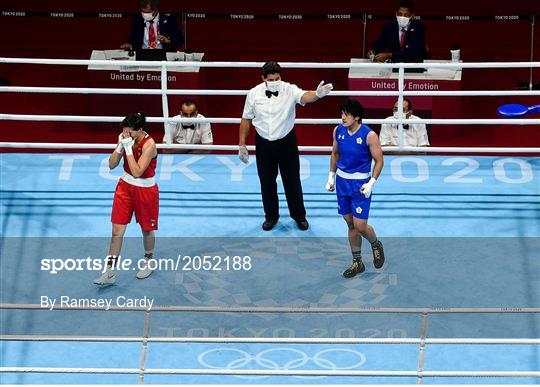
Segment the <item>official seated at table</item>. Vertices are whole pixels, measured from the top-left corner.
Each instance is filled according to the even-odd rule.
[[[166,51],[175,51],[184,44],[184,38],[180,30],[175,16],[170,14],[163,14],[158,11],[158,0],[140,0],[141,13],[136,15],[133,20],[130,34],[127,42],[120,47],[127,50],[154,49],[162,49]]]
[[[426,29],[423,23],[419,20],[415,18],[414,9],[414,5],[411,1],[405,0],[400,0],[396,7],[396,20],[385,25],[378,38],[372,45],[368,55],[374,62],[422,62],[427,56],[426,44],[425,37]]]
[[[178,122],[176,123],[170,123],[169,128],[172,141],[172,144],[194,144],[213,145],[213,137],[210,123],[183,122],[183,123]],[[198,112],[198,108],[196,102],[190,99],[185,99],[181,104],[180,113],[172,118],[206,118]],[[164,149],[162,153],[211,153],[211,150],[198,150],[176,149]],[[163,139],[163,143],[166,143],[166,134]]]
[[[430,145],[425,124],[403,124],[403,146],[420,147],[428,146]],[[382,124],[380,135],[380,142],[382,146],[399,146],[399,133],[398,124]],[[398,111],[398,101],[395,102],[393,109],[393,115],[385,119],[398,119],[401,117],[404,119],[419,119],[418,116],[413,115],[412,103],[409,99],[405,98],[403,100],[403,111],[400,115]]]

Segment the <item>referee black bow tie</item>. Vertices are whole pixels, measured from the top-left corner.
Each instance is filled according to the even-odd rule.
[[[183,125],[181,126],[185,129],[193,129],[196,127],[193,125]]]
[[[278,91],[272,92],[270,90],[266,90],[265,92],[267,97],[270,98],[272,97],[272,95],[277,97],[279,92]]]

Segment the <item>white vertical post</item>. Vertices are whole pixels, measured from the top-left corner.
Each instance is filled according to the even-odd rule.
[[[145,313],[144,323],[143,330],[143,334],[141,350],[140,364],[139,371],[139,384],[144,384],[144,379],[146,367],[148,350],[148,341],[150,330],[150,309],[147,309]]]
[[[184,36],[183,51],[185,51],[187,47],[188,36],[187,31],[187,14],[186,12],[182,12],[182,20]]]
[[[425,364],[425,350],[426,352],[425,344],[427,336],[427,325],[428,313],[422,313],[421,322],[420,342],[419,353],[417,372],[417,384],[422,384],[423,380],[422,381]]]
[[[162,104],[163,118],[169,118],[169,113],[167,91],[168,86],[167,83],[168,74],[167,71],[167,62],[162,60],[161,71],[161,86]],[[165,140],[166,144],[171,144],[172,140],[168,122],[166,120],[164,123],[164,132]]]
[[[535,24],[535,14],[531,14],[531,24],[530,51],[530,62],[532,63],[534,60],[534,44]],[[533,70],[532,65],[529,70],[529,90],[533,90]]]
[[[363,13],[362,15],[363,31],[362,53],[362,58],[366,58],[366,51],[367,31],[367,25],[368,17],[367,13]]]
[[[404,146],[403,117],[403,102],[404,94],[403,96],[404,88],[404,65],[399,63],[398,80],[398,106],[397,108],[399,113],[398,136],[398,145],[400,149]]]

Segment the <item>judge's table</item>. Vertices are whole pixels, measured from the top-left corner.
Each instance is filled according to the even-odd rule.
[[[427,71],[420,73],[405,72],[404,89],[411,91],[461,90],[461,69],[427,68]],[[389,68],[382,69],[370,68],[350,68],[348,78],[349,91],[398,91],[398,73]],[[460,97],[434,97],[430,96],[422,97],[414,96],[409,98],[413,104],[414,110],[431,111],[432,118],[445,118],[460,115]],[[370,97],[355,97],[367,109],[384,109],[391,113],[393,105],[397,97],[390,96]],[[350,63],[371,63],[370,59],[352,58]],[[423,63],[442,63],[451,61],[433,60],[427,60]]]
[[[161,85],[161,67],[131,66],[111,66],[92,64],[88,66],[90,80],[92,87],[113,88],[159,89]],[[161,94],[153,95],[99,94],[90,95],[90,103],[92,114],[99,115],[105,115],[124,116],[129,113],[143,111],[149,116],[163,116]],[[190,66],[188,67],[172,67],[167,69],[167,89],[201,89],[200,66]],[[136,52],[131,57],[126,50],[93,50],[90,59],[95,60],[108,60],[112,61],[125,60],[136,61]],[[202,61],[204,53],[187,54],[183,52],[166,52],[167,61],[175,62],[180,61]],[[178,95],[168,95],[169,116],[176,115],[179,111],[181,100],[190,96]],[[201,97],[197,97],[198,103],[202,102]]]

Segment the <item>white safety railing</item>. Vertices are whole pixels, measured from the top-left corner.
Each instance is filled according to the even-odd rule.
[[[353,376],[376,377],[448,377],[455,378],[459,377],[466,378],[492,378],[496,377],[517,378],[536,378],[540,377],[540,371],[425,371],[377,370],[373,371],[355,370],[275,370],[271,369],[265,370],[241,369],[243,370],[229,369],[210,369],[206,368],[184,369],[165,369],[149,368],[142,371],[136,368],[88,368],[18,367],[0,367],[0,372],[7,373],[54,373],[69,374],[73,373],[80,374],[141,374],[141,372],[147,375],[211,375],[244,376],[248,375],[257,376]]]
[[[126,312],[144,312],[143,336],[138,337],[25,335],[0,335],[0,341],[81,342],[120,342],[141,343],[141,360],[139,368],[44,367],[36,367],[20,366],[0,367],[0,373],[70,373],[93,374],[137,374],[142,384],[145,375],[157,374],[166,375],[230,375],[243,376],[249,375],[270,376],[354,376],[377,377],[416,377],[419,383],[426,377],[466,378],[490,377],[513,378],[540,378],[540,370],[530,371],[424,371],[425,345],[540,345],[540,338],[427,338],[427,322],[429,314],[479,313],[484,314],[500,313],[507,314],[540,314],[540,308],[503,307],[495,308],[425,308],[371,307],[308,307],[250,307],[190,306],[158,306],[150,308],[134,307],[113,307],[107,310]],[[148,343],[217,343],[230,344],[239,343],[304,344],[325,345],[336,344],[346,345],[363,344],[390,344],[419,345],[418,366],[416,370],[392,370],[312,369],[222,369],[210,368],[156,369],[146,368]],[[338,314],[351,313],[404,313],[421,315],[421,337],[417,338],[314,338],[238,337],[150,337],[151,314],[163,312],[238,313],[334,313]],[[0,310],[50,310],[38,304],[0,304]],[[84,310],[107,311],[106,308],[81,307],[60,307],[53,310]]]
[[[521,154],[529,153],[533,154],[540,153],[540,148],[528,147],[509,148],[499,147],[416,147],[382,146],[383,152],[412,152],[435,153],[475,153],[482,154],[486,153],[490,154],[494,153]],[[116,145],[99,143],[91,144],[67,143],[35,143],[13,142],[0,142],[0,148],[19,149],[45,149],[96,150],[111,150],[115,149]],[[157,149],[198,150],[223,151],[238,151],[238,145],[215,145],[193,144],[157,144]],[[298,146],[300,152],[330,152],[332,148],[329,146]],[[251,151],[255,151],[255,146],[250,145],[246,148]]]
[[[212,62],[190,61],[138,61],[134,62],[129,60],[91,60],[69,59],[19,58],[0,57],[0,63],[54,65],[80,65],[84,66],[93,65],[115,67],[121,66],[150,67],[161,68],[164,63],[167,68],[190,67],[227,68],[261,68],[265,62],[232,62],[228,61]],[[330,68],[338,69],[357,68],[441,68],[451,69],[472,68],[540,68],[540,62],[470,62],[396,63],[367,63],[335,62],[280,62],[281,68],[317,68],[321,69]]]
[[[157,122],[164,123],[164,131],[167,145],[171,145],[172,140],[168,123],[185,122],[203,122],[233,124],[238,124],[240,120],[235,118],[175,119],[169,118],[167,95],[221,95],[226,96],[247,94],[247,90],[214,90],[168,89],[167,80],[168,70],[180,67],[235,68],[261,68],[264,62],[209,62],[139,61],[135,63],[130,61],[51,59],[21,58],[11,58],[1,57],[0,63],[14,64],[61,65],[94,65],[114,67],[120,66],[153,67],[161,71],[160,89],[79,88],[47,87],[29,87],[7,86],[0,87],[0,92],[58,93],[161,95],[163,117],[148,117],[148,122]],[[475,68],[540,68],[540,62],[473,62],[469,63],[457,62],[425,63],[327,63],[305,62],[281,62],[282,68],[317,68],[322,69],[335,68],[398,68],[398,91],[332,91],[329,96],[398,96],[398,111],[403,111],[403,97],[411,96],[539,96],[540,91],[495,90],[490,91],[409,91],[404,88],[405,68],[427,68],[452,69]],[[398,151],[418,151],[410,147],[403,147],[403,124],[474,125],[540,125],[540,119],[420,119],[410,120],[401,117],[397,119],[366,119],[362,121],[367,124],[397,124],[399,129]],[[0,120],[95,122],[119,122],[124,117],[81,116],[38,115],[0,114]],[[295,124],[338,124],[342,121],[335,119],[296,119]],[[516,152],[540,153],[540,148],[527,148]],[[483,148],[470,147],[470,152],[484,152]],[[498,152],[504,152],[504,148],[490,148]],[[420,151],[433,152],[424,147]],[[13,144],[9,147],[18,147]]]
[[[102,94],[125,95],[163,95],[162,89],[143,89],[121,88],[87,88],[65,87],[41,87],[19,86],[0,86],[0,92],[21,93],[44,93],[53,94],[57,93],[66,94]],[[454,90],[442,91],[444,90],[432,91],[428,90],[424,91],[404,90],[403,92],[404,96],[540,96],[540,91],[506,90],[486,90],[482,91]],[[210,89],[167,89],[167,95],[200,95],[223,96],[246,96],[249,90],[228,90],[222,89],[218,90]],[[400,91],[364,91],[348,90],[340,91],[334,90],[328,95],[345,97],[354,96],[370,96],[374,97],[389,96],[398,96]]]
[[[142,307],[131,307],[127,308],[118,306],[102,307],[78,306],[64,306],[60,305],[54,309],[62,310],[125,311],[182,312],[207,313],[298,313],[302,314],[347,313],[373,313],[377,314],[386,313],[421,314],[467,314],[471,313],[492,314],[519,314],[540,313],[540,307],[482,307],[456,308],[436,307],[432,308],[420,307],[416,308],[412,307],[279,307],[259,307],[255,306],[251,307],[203,306],[154,306],[150,308]],[[16,309],[19,310],[44,310],[40,304],[31,304],[1,303],[0,310]]]
[[[401,344],[412,345],[421,344],[423,339],[417,338],[318,338],[315,342],[313,338],[291,337],[286,337],[282,338],[278,337],[151,337],[145,338],[141,337],[109,336],[61,336],[47,335],[43,336],[33,335],[1,335],[0,340],[5,341],[48,341],[55,342],[59,341],[72,342],[133,342],[178,343],[242,343],[265,344]],[[461,345],[473,344],[486,345],[540,345],[540,339],[516,338],[518,339],[496,338],[435,338],[423,340],[424,344]]]
[[[145,374],[236,375],[337,376],[363,376],[416,377],[420,380],[424,377],[540,377],[540,371],[423,371],[425,345],[456,344],[540,345],[540,339],[452,338],[427,338],[427,318],[429,314],[474,313],[540,313],[540,308],[306,308],[277,307],[197,307],[175,306],[171,307],[137,308],[119,308],[114,311],[136,311],[145,313],[143,337],[83,337],[20,335],[1,335],[0,340],[37,341],[60,341],[141,342],[141,368],[62,368],[40,367],[0,367],[0,372],[123,374],[138,374],[142,382]],[[414,371],[314,370],[245,370],[217,369],[147,369],[145,363],[147,346],[149,342],[250,343],[326,344],[411,344],[420,346],[418,368]],[[273,338],[179,338],[149,337],[150,315],[160,312],[237,313],[405,313],[422,315],[421,338],[355,339]],[[0,92],[109,94],[161,95],[162,101],[163,117],[148,117],[148,122],[164,123],[166,135],[168,131],[167,123],[178,122],[202,122],[238,124],[240,120],[236,118],[175,119],[169,117],[167,95],[246,95],[248,90],[170,90],[167,84],[167,73],[170,68],[191,67],[261,68],[263,62],[142,62],[13,58],[0,58],[0,63],[37,64],[42,65],[83,65],[156,67],[161,73],[160,89],[67,88],[57,87],[0,87]],[[403,96],[539,96],[539,91],[408,91],[404,89],[405,68],[540,68],[540,62],[486,63],[404,63],[386,64],[364,63],[298,63],[282,62],[282,68],[398,68],[398,90],[377,92],[363,91],[332,91],[329,96],[398,96],[398,109],[403,110]],[[403,124],[480,125],[540,125],[540,119],[427,119],[409,120],[401,119],[367,119],[362,121],[367,124],[399,124],[400,144],[403,144]],[[540,148],[491,148],[473,147],[461,148],[439,147],[400,147],[384,147],[388,151],[523,153],[540,153]],[[122,117],[0,114],[0,120],[95,122],[120,122]],[[0,148],[94,149],[113,149],[113,144],[15,143],[1,142]],[[160,145],[159,148],[237,150],[235,145]],[[0,304],[0,310],[16,309],[21,310],[38,309],[43,310],[39,304]],[[297,119],[296,124],[337,124],[342,121],[336,119]],[[330,147],[299,147],[304,151],[330,151]],[[55,308],[55,310],[102,310],[102,308]]]
[[[363,119],[362,122],[368,124],[383,124],[381,123],[394,124],[400,123],[407,124],[421,124],[462,125],[536,125],[540,124],[540,119],[404,119],[386,118],[384,119]],[[0,120],[35,121],[81,122],[106,122],[117,123],[121,122],[124,117],[114,116],[86,116],[64,115],[36,115],[6,114],[0,113]],[[163,123],[174,123],[181,122],[239,124],[241,118],[178,118],[156,117],[148,117],[146,122]],[[295,119],[295,124],[312,125],[318,125],[322,124],[331,125],[336,125],[342,123],[341,119]]]

